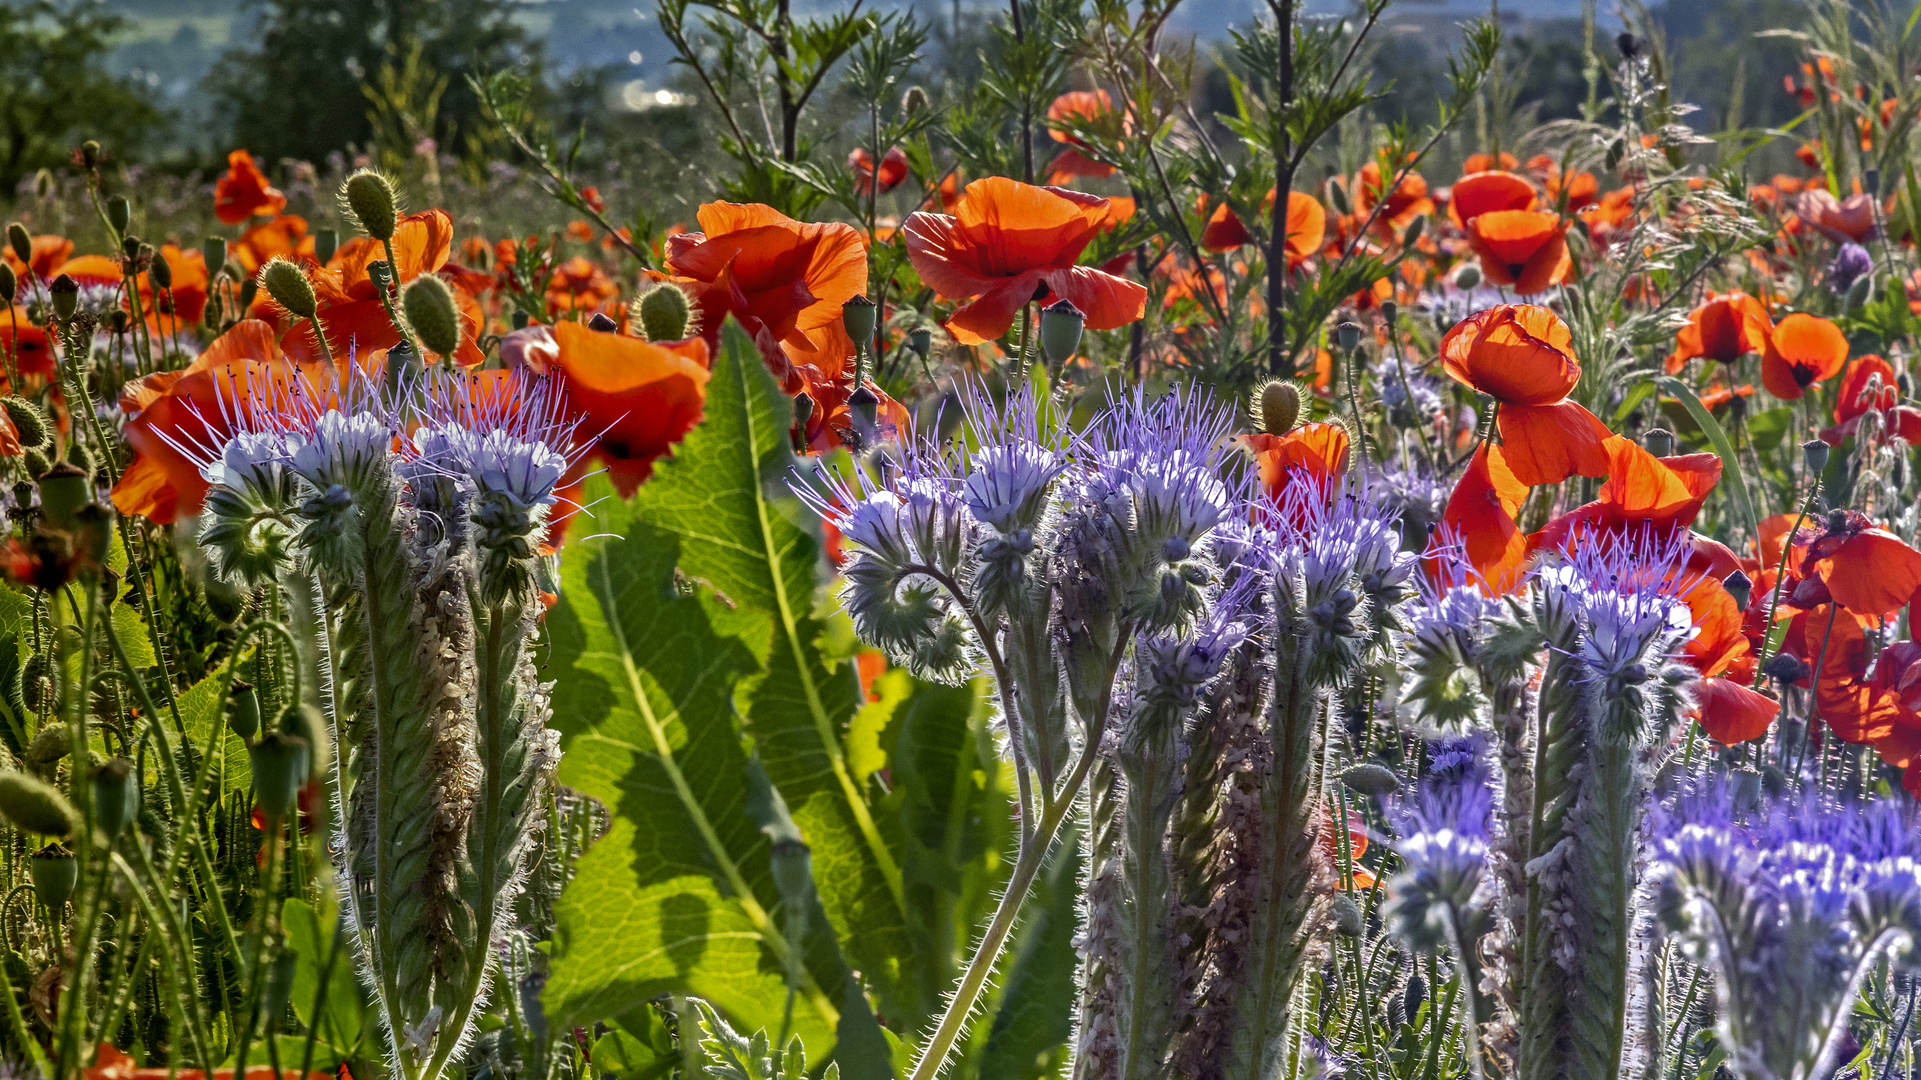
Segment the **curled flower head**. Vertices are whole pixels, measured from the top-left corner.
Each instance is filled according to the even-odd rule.
[[[983,386],[969,386],[961,397],[964,413],[979,447],[969,456],[969,467],[962,483],[963,498],[975,518],[1006,536],[1037,529],[1055,480],[1067,466],[1066,444],[1058,435],[1042,433],[1034,391],[1031,384],[1009,393],[1004,404],[996,408]]]
[[[1115,404],[1089,434],[1091,455],[1101,484],[1126,495],[1132,510],[1132,531],[1139,540],[1166,548],[1169,561],[1184,559],[1227,514],[1234,499],[1220,475],[1219,456],[1229,424],[1228,412],[1203,392],[1177,390],[1150,402],[1141,390]]]

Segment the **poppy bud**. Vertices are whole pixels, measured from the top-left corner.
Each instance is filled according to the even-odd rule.
[[[306,750],[304,782],[318,779],[329,758],[328,732],[324,716],[315,705],[294,702],[282,710],[275,724],[277,732],[299,740]]]
[[[0,398],[0,407],[15,430],[18,441],[23,448],[34,449],[46,446],[50,437],[50,426],[45,414],[25,399],[15,396]]]
[[[1675,447],[1675,438],[1673,433],[1665,428],[1650,428],[1643,434],[1642,441],[1645,448],[1656,457],[1667,457],[1672,455]]]
[[[377,171],[363,169],[349,177],[342,189],[343,200],[364,233],[375,240],[390,241],[397,225],[397,202],[395,192],[389,180]]]
[[[661,283],[643,295],[639,302],[639,327],[643,338],[651,342],[678,341],[688,338],[691,308],[687,295],[681,288],[670,283]]]
[[[89,471],[65,461],[52,465],[39,479],[42,512],[49,523],[58,528],[71,528],[80,507],[92,501],[93,494],[91,477]]]
[[[1262,432],[1271,435],[1280,435],[1292,430],[1299,418],[1301,399],[1298,388],[1286,381],[1274,380],[1262,386],[1255,402],[1255,423]]]
[[[270,260],[259,272],[257,280],[276,304],[295,317],[310,319],[317,314],[317,298],[311,281],[299,266],[283,258],[276,257]]]
[[[304,739],[272,730],[249,746],[249,755],[255,792],[262,810],[269,822],[282,821],[295,804],[299,790],[306,780],[308,749]]]
[[[315,247],[315,259],[323,265],[331,261],[339,245],[339,236],[337,230],[328,228],[317,230],[314,235]]]
[[[856,295],[842,304],[843,327],[857,348],[865,349],[871,345],[874,335],[878,312],[877,305],[865,295]]]
[[[1724,587],[1733,598],[1739,610],[1745,611],[1750,601],[1752,590],[1752,580],[1744,573],[1737,569],[1728,575],[1723,582]]]
[[[1391,329],[1397,324],[1398,316],[1398,304],[1390,299],[1382,302],[1380,309],[1384,323]]]
[[[1470,291],[1476,288],[1481,284],[1483,275],[1479,265],[1473,262],[1469,262],[1461,265],[1453,274],[1453,283],[1456,288],[1462,291]]]
[[[41,728],[26,749],[25,758],[29,763],[45,766],[52,765],[68,755],[71,749],[69,733],[64,724],[49,724]],[[53,669],[53,655],[50,648],[34,654],[29,660],[23,675],[29,678],[38,677],[50,677],[59,673]]]
[[[1344,892],[1336,895],[1331,906],[1331,915],[1336,932],[1344,937],[1357,938],[1363,934],[1364,922],[1361,910],[1352,898]]]
[[[438,275],[422,274],[407,285],[402,294],[402,307],[407,321],[413,329],[422,347],[449,358],[460,346],[463,329],[451,288]]]
[[[64,460],[75,467],[80,469],[90,477],[95,473],[95,465],[92,455],[85,445],[76,439],[68,443],[66,455]]]
[[[86,140],[79,147],[80,161],[85,169],[92,170],[96,168],[99,162],[101,151],[100,144],[95,140]]]
[[[63,794],[52,784],[24,772],[0,771],[0,816],[18,828],[27,832],[63,838],[71,834],[79,821],[79,816]]]
[[[1081,310],[1070,301],[1063,298],[1044,308],[1041,313],[1039,336],[1044,355],[1053,364],[1060,365],[1077,352],[1085,323],[1085,317]]]
[[[908,343],[917,355],[924,361],[929,357],[931,351],[932,333],[928,327],[918,325],[908,332]]]
[[[124,758],[115,757],[95,768],[89,777],[96,824],[110,841],[117,838],[137,812],[137,788],[132,775],[132,764]]]
[[[1411,249],[1415,247],[1424,232],[1427,219],[1426,215],[1417,215],[1409,224],[1402,234],[1401,243],[1404,248]]]
[[[203,238],[201,252],[206,266],[210,275],[222,272],[227,262],[227,242],[221,237],[210,236]]]
[[[911,117],[929,105],[926,91],[920,85],[912,85],[904,92],[901,105],[901,110],[904,116]]]
[[[49,286],[53,307],[56,317],[63,322],[72,318],[77,309],[79,285],[69,274],[61,273]]]
[[[171,289],[172,281],[170,263],[162,256],[154,258],[149,268],[149,281],[152,288],[156,291]]]
[[[114,195],[106,201],[106,216],[111,227],[116,234],[125,234],[130,225],[131,215],[130,201],[124,195]]]
[[[1345,186],[1341,182],[1331,180],[1327,185],[1329,200],[1339,215],[1346,215],[1352,212]]]
[[[78,862],[69,849],[57,842],[48,845],[32,855],[30,859],[30,874],[35,896],[46,907],[53,909],[65,904],[72,895],[78,880]]]
[[[587,328],[593,331],[603,333],[616,333],[620,327],[617,322],[602,312],[594,312],[586,322]]]
[[[113,527],[113,510],[97,502],[90,502],[76,509],[74,516],[74,528],[77,552],[82,552],[90,559],[92,568],[105,567],[108,560]]]
[[[1343,352],[1352,352],[1358,348],[1362,337],[1362,328],[1357,324],[1351,321],[1344,321],[1335,328],[1336,343]]]
[[[127,235],[121,241],[122,254],[127,260],[144,261],[151,258],[154,250],[137,236]]]
[[[389,349],[386,360],[386,384],[389,392],[399,395],[406,388],[414,384],[414,377],[420,374],[424,369],[421,359],[404,339]]]
[[[1349,767],[1340,774],[1341,782],[1351,789],[1365,795],[1384,795],[1400,790],[1400,780],[1391,769],[1376,763],[1364,762]]]
[[[1817,438],[1808,440],[1800,445],[1808,473],[1818,476],[1824,472],[1829,460],[1831,449],[1827,443]]]
[[[1762,673],[1784,686],[1800,682],[1810,674],[1811,668],[1799,658],[1789,653],[1781,652],[1769,658],[1762,666]]]
[[[32,249],[31,238],[25,227],[20,222],[12,222],[7,227],[8,242],[15,256],[24,264],[31,266]]]
[[[248,276],[241,284],[239,296],[239,306],[243,311],[250,310],[258,294],[258,283],[256,279]]]
[[[257,690],[253,684],[240,680],[234,680],[228,710],[227,721],[229,728],[244,741],[250,740],[258,733],[263,715]]]
[[[17,278],[10,264],[0,261],[0,302],[11,305],[15,298],[17,287]]]
[[[877,423],[879,401],[873,391],[863,384],[851,394],[848,400],[849,410],[858,425],[858,430],[864,433],[872,430]]]

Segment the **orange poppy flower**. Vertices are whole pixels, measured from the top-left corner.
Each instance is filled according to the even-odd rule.
[[[206,1074],[196,1069],[172,1069],[162,1066],[141,1068],[134,1065],[131,1057],[107,1043],[101,1043],[97,1052],[95,1065],[81,1071],[82,1080],[207,1080]],[[263,1063],[247,1067],[244,1080],[302,1080],[298,1069],[288,1068],[278,1074],[271,1064]],[[235,1069],[230,1066],[213,1070],[212,1080],[233,1080]],[[336,1080],[323,1071],[315,1070],[306,1074],[306,1080]]]
[[[889,149],[882,158],[879,173],[879,193],[889,192],[903,182],[908,173],[908,160],[903,150],[897,146]],[[857,191],[864,196],[872,192],[874,180],[874,166],[871,152],[865,148],[857,148],[849,153],[848,168],[855,174]]]
[[[1102,127],[1121,127],[1121,121],[1106,90],[1067,92],[1056,98],[1048,108],[1049,135],[1054,140],[1068,145],[1048,164],[1050,184],[1060,184],[1073,177],[1101,178],[1113,175],[1117,171],[1115,167],[1096,160],[1080,152],[1089,148],[1086,142],[1056,126],[1071,119],[1085,122]]]
[[[12,309],[0,308],[0,347],[10,355],[17,371],[21,374],[24,387],[7,387],[7,393],[31,392],[55,379],[56,364],[49,337],[45,329],[30,323],[27,310],[16,304]],[[0,364],[0,386],[5,384],[4,366]]]
[[[1437,207],[1430,197],[1427,182],[1419,173],[1409,170],[1401,177],[1394,190],[1387,195],[1376,226],[1397,235],[1417,216],[1434,214]],[[1373,212],[1375,205],[1381,201],[1385,184],[1380,163],[1371,161],[1361,167],[1350,186],[1356,211],[1363,220]]]
[[[66,261],[54,269],[53,276],[67,275],[83,286],[119,287],[125,280],[124,268],[118,259],[96,254],[88,254]]]
[[[1842,201],[1826,190],[1806,190],[1797,199],[1796,211],[1801,220],[1837,242],[1859,242],[1870,236],[1875,228],[1875,209],[1873,197],[1866,194],[1855,194]]]
[[[1867,517],[1852,511],[1838,510],[1830,512],[1825,531],[1808,542],[1800,573],[1805,577],[1817,577],[1827,588],[1834,601],[1856,615],[1888,618],[1921,590],[1921,554],[1893,533],[1874,526]],[[1801,537],[1796,537],[1796,546],[1801,547]]]
[[[1548,202],[1559,207],[1565,197],[1565,211],[1576,213],[1595,202],[1598,194],[1598,181],[1592,173],[1583,171],[1565,175],[1556,166],[1546,174],[1544,181]]]
[[[1523,177],[1507,171],[1482,171],[1458,180],[1450,190],[1448,201],[1448,216],[1457,227],[1466,228],[1469,222],[1484,213],[1509,210],[1532,211],[1538,203],[1534,187]]]
[[[1315,422],[1302,425],[1280,435],[1257,433],[1242,436],[1240,440],[1244,448],[1254,457],[1262,488],[1270,499],[1278,496],[1296,476],[1306,475],[1320,482],[1324,487],[1346,471],[1349,453],[1349,435],[1341,424],[1330,422]]]
[[[1901,693],[1867,678],[1872,658],[1861,623],[1846,612],[1836,612],[1832,605],[1821,604],[1794,616],[1782,648],[1815,669],[1803,683],[1813,682],[1819,715],[1837,736],[1851,743],[1878,742],[1894,734],[1906,711]]]
[[[1783,319],[1771,332],[1763,352],[1762,379],[1764,387],[1777,398],[1788,400],[1800,399],[1808,387],[1839,374],[1848,356],[1849,347],[1846,338],[1832,321],[1805,313],[1794,313]]]
[[[699,313],[699,329],[710,355],[718,350],[723,322],[731,314],[756,341],[766,362],[788,393],[798,393],[808,380],[798,367],[809,364],[823,377],[838,375],[853,350],[842,326],[842,303],[863,292],[868,278],[865,244],[858,230],[843,223],[800,223],[763,204],[716,203],[704,204],[697,213],[702,232],[682,233],[668,238],[666,263],[674,282],[687,291]]]
[[[1704,678],[1689,685],[1702,725],[1710,736],[1724,745],[1735,745],[1759,738],[1766,734],[1780,708],[1779,702],[1730,678]]]
[[[318,319],[337,358],[390,348],[402,340],[368,271],[370,263],[386,260],[385,246],[362,236],[342,246],[327,267],[309,270],[319,304]],[[445,211],[433,209],[401,218],[391,240],[397,276],[396,288],[423,274],[436,274],[446,263],[451,252],[453,225]],[[322,355],[305,320],[292,324],[280,344],[295,361],[317,360]],[[485,360],[474,339],[479,328],[473,309],[464,309],[463,318],[467,325],[456,361],[471,367]]]
[[[952,313],[945,326],[961,345],[978,345],[1005,335],[1026,303],[1066,298],[1083,312],[1088,330],[1110,330],[1137,320],[1143,315],[1147,293],[1142,285],[1091,267],[1075,265],[1080,255],[1105,225],[1109,200],[1059,188],[1033,186],[997,176],[970,182],[952,216],[918,211],[903,223],[909,257],[922,279],[946,300],[966,301]]]
[[[603,310],[606,304],[619,296],[619,288],[607,275],[599,264],[583,256],[575,256],[557,266],[545,292],[545,299],[550,309],[557,312],[592,311]]]
[[[270,220],[250,227],[232,244],[231,257],[250,275],[274,257],[292,257],[298,254],[313,254],[314,245],[306,219],[299,216],[282,214]]]
[[[200,322],[207,302],[209,278],[203,255],[197,251],[184,251],[174,243],[161,246],[157,256],[165,260],[171,273],[171,285],[156,297],[149,274],[141,274],[137,280],[142,311],[148,323],[159,333],[172,333],[195,326]]]
[[[1691,311],[1686,325],[1678,331],[1675,351],[1667,358],[1666,369],[1670,374],[1679,372],[1689,359],[1700,357],[1723,363],[1731,363],[1746,353],[1764,351],[1773,328],[1766,306],[1758,299],[1740,290],[1721,294],[1711,294],[1708,300]]]
[[[73,242],[61,236],[49,234],[31,236],[29,259],[25,264],[15,255],[10,246],[5,246],[0,255],[19,277],[33,279],[50,280],[54,275],[55,268],[68,261],[74,249]]]
[[[1575,473],[1587,476],[1605,476],[1610,465],[1605,440],[1612,434],[1598,418],[1567,397],[1579,381],[1580,367],[1571,354],[1571,331],[1550,309],[1531,305],[1503,305],[1474,314],[1451,329],[1442,341],[1443,365],[1451,377],[1500,401],[1498,419],[1503,455],[1520,483],[1527,486],[1558,482]]]
[[[1517,167],[1518,161],[1514,155],[1504,151],[1499,154],[1498,160],[1492,153],[1476,153],[1469,156],[1463,163],[1462,171],[1464,175],[1480,174],[1496,170],[1512,170]]]
[[[1840,95],[1833,90],[1835,75],[1832,62],[1828,57],[1817,57],[1814,64],[1804,63],[1800,64],[1801,79],[1798,84],[1793,74],[1783,76],[1784,87],[1787,93],[1798,98],[1803,108],[1811,107],[1817,99],[1817,89],[1827,88],[1831,100],[1840,101]]]
[[[1587,226],[1590,238],[1600,250],[1605,251],[1615,238],[1627,232],[1632,221],[1636,189],[1629,186],[1611,190],[1581,209],[1577,216]]]
[[[1441,527],[1431,543],[1425,561],[1429,575],[1436,575],[1449,547],[1458,546],[1461,559],[1474,570],[1484,591],[1497,596],[1512,592],[1520,583],[1528,558],[1529,542],[1515,520],[1530,487],[1518,479],[1509,467],[1501,447],[1488,442],[1477,449],[1464,475],[1457,481],[1443,514]]]
[[[839,378],[811,380],[805,391],[815,403],[804,430],[800,432],[802,443],[810,453],[823,454],[847,444],[844,434],[855,427],[849,403],[854,387],[850,376]],[[870,382],[867,388],[877,396],[876,423],[879,438],[887,442],[912,433],[912,416],[905,407]]]
[[[1707,453],[1658,458],[1630,439],[1615,434],[1604,441],[1608,459],[1607,478],[1594,501],[1552,519],[1538,535],[1536,546],[1566,548],[1585,533],[1623,533],[1633,529],[1647,529],[1664,538],[1689,528],[1722,475],[1723,463],[1717,454]]]
[[[215,214],[219,221],[228,225],[238,224],[252,217],[277,214],[285,207],[287,199],[279,190],[271,186],[246,149],[236,149],[228,155],[229,170],[215,184]]]
[[[1572,266],[1566,243],[1565,226],[1553,213],[1524,210],[1499,210],[1482,213],[1473,218],[1467,228],[1468,242],[1479,257],[1484,274],[1491,284],[1512,288],[1522,296],[1539,293],[1565,280]]]
[[[621,333],[595,331],[571,319],[552,326],[552,366],[563,379],[568,410],[581,418],[580,433],[595,440],[592,456],[600,460],[622,496],[630,495],[651,472],[652,462],[670,449],[700,418],[710,373],[707,343],[700,336],[673,343],[652,343]]]
[[[1850,362],[1843,375],[1834,412],[1835,424],[1822,430],[1819,438],[1837,448],[1855,434],[1864,416],[1877,413],[1881,421],[1879,432],[1881,438],[1898,437],[1912,445],[1921,442],[1921,408],[1899,404],[1900,393],[1893,367],[1882,357],[1870,354]]]
[[[1349,810],[1347,828],[1348,854],[1353,889],[1372,889],[1377,879],[1361,865],[1360,861],[1369,846],[1364,816]],[[1339,836],[1336,831],[1333,814],[1323,803],[1316,810],[1316,844],[1338,877],[1342,865]],[[1344,890],[1350,887],[1346,880],[1341,880],[1336,886]]]
[[[1289,267],[1300,266],[1319,249],[1326,237],[1326,211],[1319,201],[1305,191],[1290,190],[1285,248]],[[1223,201],[1210,215],[1204,228],[1201,243],[1203,250],[1215,253],[1230,251],[1253,242],[1253,238],[1231,207]],[[1271,215],[1276,199],[1276,189],[1270,189],[1262,209],[1264,215]],[[1202,196],[1196,211],[1206,214],[1207,198]]]

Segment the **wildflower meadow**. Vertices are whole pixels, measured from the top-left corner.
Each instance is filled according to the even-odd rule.
[[[1390,0],[1332,15],[1279,0],[1209,44],[1174,30],[1179,0],[1014,0],[977,10],[965,79],[945,13],[771,0],[657,0],[678,81],[639,100],[679,118],[648,160],[596,165],[538,69],[395,50],[364,83],[373,140],[311,162],[229,145],[202,171],[138,164],[124,116],[18,176],[0,275],[0,1077],[45,1080],[589,1080],[1879,1080],[1917,1075],[1921,892],[1921,398],[1921,25],[1897,0],[1814,0],[1742,32],[1791,120],[1743,123],[1738,95],[1710,116],[1681,98],[1663,25],[1642,6],[1585,10],[1565,113],[1543,119],[1502,19],[1459,21],[1418,112],[1381,77]]]

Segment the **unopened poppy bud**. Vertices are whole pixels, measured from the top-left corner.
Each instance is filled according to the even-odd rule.
[[[1401,243],[1404,249],[1413,249],[1423,235],[1426,225],[1427,219],[1426,215],[1417,215],[1409,224],[1402,234]]]
[[[25,759],[29,762],[38,765],[51,765],[68,755],[71,749],[69,732],[64,724],[50,724],[42,727],[26,748]],[[51,650],[42,650],[31,657],[23,673],[27,676],[49,677],[59,674],[52,666],[53,655]]]
[[[811,396],[804,392],[795,395],[793,400],[794,420],[800,431],[804,434],[813,414],[815,403]]]
[[[1335,328],[1335,336],[1338,347],[1345,352],[1352,352],[1358,348],[1362,338],[1362,329],[1358,324],[1351,321],[1344,321]]]
[[[617,322],[603,313],[595,312],[586,321],[587,328],[593,331],[603,333],[613,333],[618,331],[619,327]]]
[[[1338,214],[1345,215],[1349,214],[1351,210],[1347,191],[1344,185],[1337,181],[1330,181],[1327,186],[1329,199]]]
[[[315,257],[323,266],[331,261],[339,245],[339,235],[336,229],[326,228],[315,231],[314,235],[315,245]]]
[[[1745,611],[1751,598],[1752,588],[1752,580],[1743,572],[1737,569],[1729,574],[1723,581],[1724,587],[1733,598],[1738,609]]]
[[[283,820],[295,804],[299,790],[306,780],[308,749],[305,740],[279,731],[271,731],[248,747],[255,792],[261,809],[271,823]]]
[[[1085,317],[1082,311],[1069,300],[1063,298],[1044,308],[1041,313],[1039,335],[1044,355],[1052,364],[1060,365],[1077,352],[1085,325]]]
[[[0,398],[0,405],[14,429],[19,443],[24,448],[35,449],[46,445],[50,437],[50,425],[44,413],[26,399],[15,396]]]
[[[643,337],[650,342],[679,341],[688,337],[691,306],[684,290],[674,284],[663,282],[644,294],[639,301],[639,326]]]
[[[1377,796],[1391,793],[1400,789],[1400,780],[1391,769],[1373,762],[1364,762],[1352,766],[1342,772],[1340,778],[1344,785],[1362,794]]]
[[[226,266],[228,253],[226,240],[220,237],[209,236],[203,238],[201,252],[205,264],[210,275],[222,272]]]
[[[909,331],[907,338],[909,345],[924,362],[929,356],[931,351],[932,337],[932,331],[926,326],[917,326]]]
[[[1382,302],[1381,307],[1382,318],[1386,326],[1391,329],[1397,324],[1398,316],[1398,305],[1395,301],[1390,299]]]
[[[317,311],[317,298],[312,284],[303,270],[291,261],[277,257],[267,262],[256,279],[276,304],[297,318],[313,318]]]
[[[106,566],[110,551],[113,526],[113,511],[108,507],[97,502],[88,502],[74,512],[74,530],[76,550],[87,555],[91,570]],[[90,569],[85,564],[82,569]]]
[[[54,312],[57,318],[63,322],[72,318],[77,309],[79,285],[69,274],[63,273],[56,277],[49,287]]]
[[[79,820],[79,816],[63,794],[55,786],[27,773],[15,771],[0,772],[0,816],[21,830],[41,835],[64,837],[71,834]]]
[[[909,118],[928,106],[928,96],[925,90],[919,85],[911,85],[904,92],[901,105],[901,112]]]
[[[297,702],[284,707],[273,727],[280,733],[300,740],[306,749],[304,782],[318,780],[328,760],[330,745],[325,717],[315,705]]]
[[[874,335],[878,312],[878,306],[865,295],[856,295],[842,304],[843,324],[845,331],[858,348],[866,348],[870,346]]]
[[[1461,291],[1470,291],[1478,287],[1482,281],[1482,271],[1477,263],[1469,262],[1461,265],[1454,273],[1452,278],[1454,286]]]
[[[1675,436],[1671,431],[1659,427],[1650,429],[1643,434],[1642,441],[1645,448],[1656,457],[1667,457],[1672,455],[1675,447]]]
[[[156,291],[171,289],[172,283],[171,266],[163,255],[154,259],[148,269],[150,286]]]
[[[1824,472],[1829,460],[1831,449],[1827,443],[1817,438],[1808,440],[1800,445],[1807,471],[1818,476]]]
[[[1870,168],[1863,171],[1862,182],[1864,190],[1869,195],[1879,195],[1881,178],[1879,170],[1874,168]]]
[[[1336,932],[1344,937],[1357,938],[1363,934],[1364,922],[1361,910],[1352,898],[1344,892],[1336,895],[1331,906],[1331,914]]]
[[[12,222],[7,227],[8,243],[17,259],[24,264],[31,265],[32,249],[31,238],[24,225],[18,222]]]
[[[91,773],[90,782],[95,822],[109,840],[116,839],[135,815],[137,808],[137,786],[132,775],[132,764],[124,758],[115,757],[95,768]]]
[[[384,175],[369,169],[363,169],[349,177],[342,189],[344,202],[364,232],[373,239],[384,241],[391,240],[397,224],[397,199],[391,183]]]
[[[23,468],[28,476],[37,477],[45,473],[53,462],[44,451],[39,449],[26,449],[23,458]],[[29,480],[16,483],[14,490],[16,502],[22,507],[31,506],[33,498],[33,485]]]
[[[1299,391],[1292,383],[1276,379],[1266,384],[1260,389],[1255,404],[1255,422],[1260,431],[1270,435],[1280,435],[1292,430],[1299,418],[1301,399]]]
[[[864,385],[855,390],[848,399],[849,410],[861,432],[871,431],[877,423],[879,399],[871,389]]]
[[[244,741],[250,740],[258,733],[262,718],[262,710],[257,690],[253,684],[240,680],[234,680],[228,710],[227,721],[229,728]]]
[[[95,140],[86,140],[79,147],[80,161],[84,168],[91,170],[95,169],[98,165],[101,153],[100,144]]]
[[[88,471],[64,460],[53,465],[39,478],[42,512],[48,522],[57,528],[69,528],[73,526],[78,509],[92,501],[93,494],[91,478]]]
[[[433,274],[422,274],[408,284],[402,292],[402,306],[406,319],[423,347],[443,356],[452,356],[460,346],[463,329],[452,290],[444,280]]]
[[[111,227],[116,234],[125,234],[130,225],[131,217],[131,206],[129,200],[123,195],[114,195],[106,201],[106,216]]]
[[[248,276],[241,284],[239,296],[239,306],[243,311],[250,310],[258,294],[258,280]]]
[[[11,305],[14,300],[17,289],[17,278],[10,264],[0,261],[0,303]]]
[[[78,861],[67,847],[57,842],[48,845],[33,854],[30,859],[30,876],[36,898],[49,909],[61,907],[73,895],[78,879]]]

